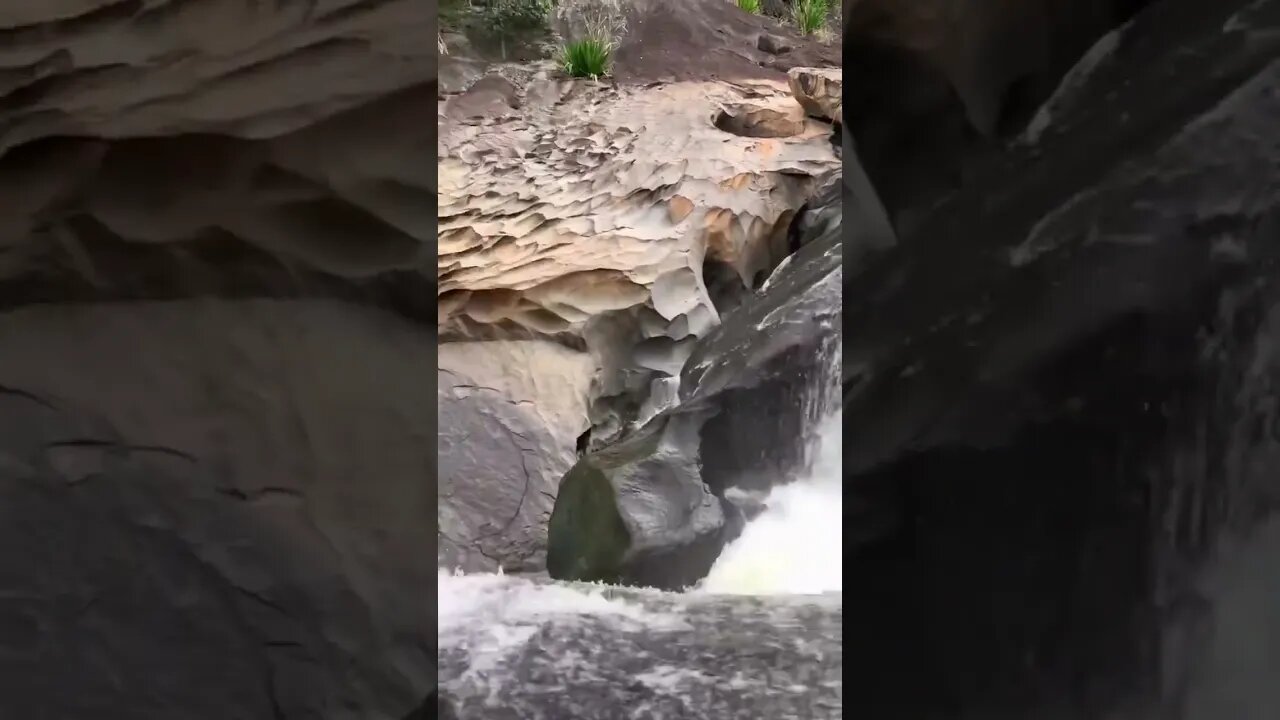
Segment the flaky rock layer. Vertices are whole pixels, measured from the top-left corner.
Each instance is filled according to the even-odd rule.
[[[807,119],[783,83],[758,81],[748,85],[714,81],[614,87],[546,80],[529,87],[525,106],[482,124],[455,123],[442,126],[439,157],[440,322],[443,335],[490,325],[542,334],[581,333],[586,320],[602,313],[647,305],[655,309],[675,339],[691,334],[690,327],[712,324],[719,316],[702,277],[704,261],[728,264],[746,287],[785,256],[785,226],[822,177],[838,168],[838,160],[827,141],[828,125]]]

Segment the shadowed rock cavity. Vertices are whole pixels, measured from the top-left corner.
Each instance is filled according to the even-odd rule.
[[[1042,125],[986,159],[960,187],[899,233],[897,246],[869,253],[846,273],[844,465],[852,512],[849,562],[861,592],[850,594],[858,644],[850,672],[864,681],[863,711],[887,720],[1067,717],[1084,720],[1243,716],[1271,699],[1253,679],[1264,664],[1226,617],[1266,591],[1223,579],[1236,571],[1236,547],[1266,546],[1266,524],[1277,508],[1280,449],[1275,400],[1280,378],[1280,136],[1273,119],[1280,110],[1280,46],[1264,39],[1280,24],[1280,4],[1271,0],[1214,5],[1168,0],[1138,15],[1073,88],[1049,103]],[[1258,627],[1271,627],[1275,605],[1252,616]],[[1239,682],[1223,671],[1229,657],[1238,664]]]
[[[940,0],[906,3],[890,0],[845,0],[844,58],[850,73],[845,123],[853,134],[870,175],[900,231],[913,226],[945,193],[974,183],[972,176],[1003,143],[1024,130],[1037,108],[1050,98],[1066,74],[1095,43],[1133,17],[1150,0],[1085,0],[1079,3],[1038,0],[1023,2]]]

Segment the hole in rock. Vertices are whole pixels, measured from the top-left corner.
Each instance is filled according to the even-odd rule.
[[[713,119],[715,127],[725,132],[745,137],[764,138],[789,137],[800,134],[805,129],[805,122],[798,112],[793,114],[758,106],[742,104],[740,105],[727,105],[717,112]]]

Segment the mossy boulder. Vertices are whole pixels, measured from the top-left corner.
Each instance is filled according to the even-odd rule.
[[[702,481],[698,459],[698,433],[709,414],[683,409],[656,418],[625,440],[584,457],[564,476],[549,524],[547,571],[556,580],[597,581],[675,589],[686,587],[704,577],[727,538],[723,503]]]

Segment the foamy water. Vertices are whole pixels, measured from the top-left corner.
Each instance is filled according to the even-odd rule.
[[[817,594],[842,590],[842,457],[841,414],[837,412],[824,419],[818,426],[812,464],[805,476],[790,484],[775,487],[765,501],[766,509],[746,526],[740,536],[724,550],[699,589],[705,592],[760,595],[789,594]]]

